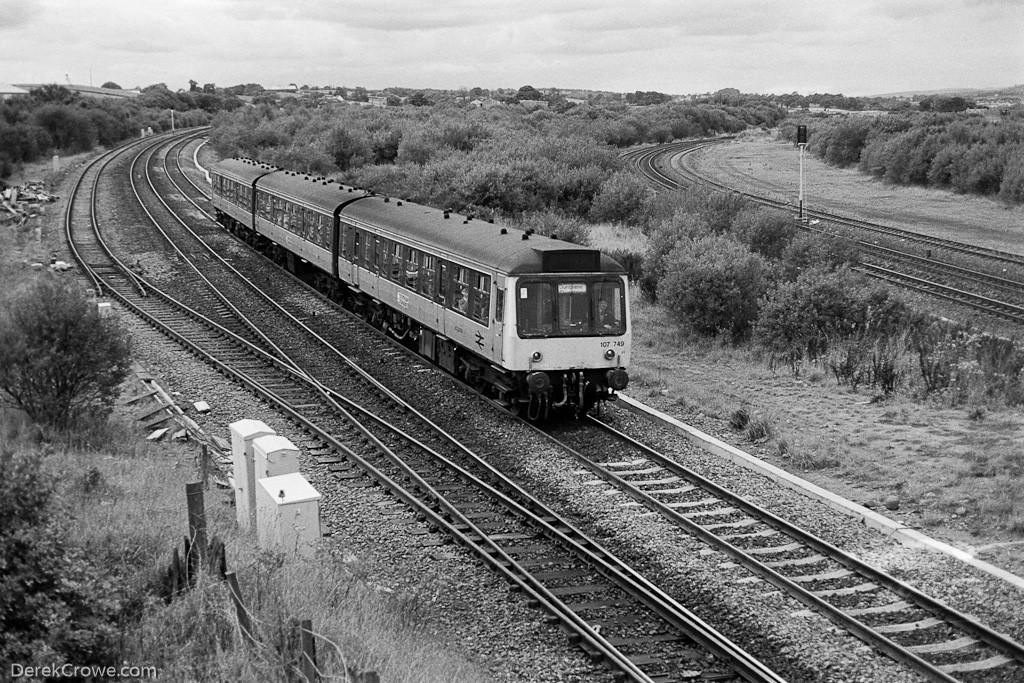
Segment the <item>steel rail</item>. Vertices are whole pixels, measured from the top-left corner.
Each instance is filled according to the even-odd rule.
[[[1024,646],[857,558],[686,467],[656,450],[601,421],[588,416],[585,423],[634,448],[659,467],[690,482],[730,506],[782,533],[866,579],[975,638],[1019,664],[1024,664]],[[564,444],[562,440],[548,434],[591,472],[620,489],[633,499],[723,552],[752,572],[892,658],[920,672],[931,680],[946,683],[957,681],[939,665],[934,665],[797,584],[738,547],[684,516],[679,512],[602,465]]]
[[[628,673],[632,672],[641,677],[635,677],[634,680],[649,680],[642,676],[642,672],[630,662],[614,648],[612,648],[606,652],[607,644],[602,642],[600,638],[591,643],[595,634],[591,628],[591,634],[581,633],[581,637],[593,646],[593,648],[609,658],[609,660],[615,662],[617,666]],[[239,378],[244,383],[249,384],[251,388],[256,388],[260,384],[244,373],[239,372],[230,368],[225,364],[213,359],[209,354],[205,354],[211,361],[215,361],[215,365],[219,365],[224,370]],[[279,359],[275,359],[265,351],[245,340],[238,337],[225,328],[219,326],[219,333],[229,336],[235,336],[238,342],[249,345],[254,353],[264,355],[273,362],[280,364],[284,362]],[[151,323],[158,322],[154,316],[136,306],[118,291],[116,296],[128,306],[138,311],[144,318],[148,318]],[[260,393],[277,403],[288,404],[282,398],[264,388]],[[187,338],[181,335],[171,335],[176,340],[188,347],[198,349],[197,345]],[[315,382],[304,373],[297,378],[302,382],[310,384],[316,384],[315,388],[322,394],[324,387]],[[578,615],[569,616],[568,614],[563,614],[563,621],[576,622],[582,623],[584,628],[589,628],[586,623],[579,619]],[[467,524],[469,528],[474,529],[481,539],[486,539],[487,536],[481,532],[467,519],[463,517],[459,523]],[[542,592],[537,595],[537,599],[543,604],[550,606],[550,602],[553,597],[549,593],[546,597]],[[522,583],[525,578],[529,577],[529,573],[524,571],[520,566],[521,573],[525,576],[517,578],[516,583]],[[418,487],[422,490],[430,490],[430,487],[424,481],[420,480]],[[747,680],[781,680],[776,677],[768,678],[752,677]],[[510,567],[517,567],[514,561],[506,555],[504,562],[506,559]],[[451,513],[454,517],[462,517],[458,513],[457,509],[452,508]],[[294,368],[285,366],[281,369],[291,372],[297,372]],[[392,454],[397,465],[402,466],[401,460]],[[376,440],[378,445],[378,449],[382,448],[386,449],[380,441]],[[339,407],[336,402],[331,401],[337,410],[344,410]],[[203,318],[207,324],[217,325],[208,319]],[[440,527],[448,527],[440,521],[442,520],[437,520]],[[349,449],[342,448],[343,452],[350,453]],[[442,496],[437,495],[439,500],[444,500]],[[160,291],[162,297],[168,296]],[[500,550],[495,544],[494,550]],[[529,592],[532,594],[536,591],[530,590]],[[557,609],[552,611],[557,614]],[[487,556],[486,551],[482,555]],[[354,420],[351,422],[358,424]],[[160,326],[166,328],[166,326],[162,325]],[[559,601],[559,604],[564,604]]]

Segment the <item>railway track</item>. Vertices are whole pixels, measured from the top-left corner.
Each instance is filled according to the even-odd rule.
[[[1001,266],[1024,267],[1024,257],[1011,253],[940,238],[820,211],[804,210],[810,220],[801,226],[806,230],[833,234],[836,227],[851,231],[866,232],[900,243],[909,242],[925,249],[925,255],[882,245],[873,240],[854,237],[854,232],[844,235],[858,244],[863,253],[874,261],[862,263],[862,270],[872,276],[915,291],[966,306],[975,310],[1016,323],[1024,323],[1024,281],[932,258],[932,249],[941,249],[959,258],[967,258],[999,271],[1006,271]],[[684,184],[697,183],[720,191],[735,193],[760,204],[781,210],[794,211],[794,206],[788,202],[734,189],[698,173],[687,161],[689,155],[732,138],[721,138],[713,140],[688,141],[635,150],[623,155],[637,171],[658,188],[674,191]]]
[[[752,573],[882,652],[933,681],[988,680],[997,674],[1000,680],[1018,680],[1024,676],[1024,646],[867,564],[689,469],[676,460],[591,417],[577,423],[562,423],[548,432],[595,477],[590,484],[622,501],[618,504],[642,514],[657,514],[686,533],[696,536]],[[600,462],[582,453],[615,453],[613,462]]]
[[[723,680],[780,681],[780,677],[699,619],[672,598],[487,463],[485,457],[462,445],[376,381],[310,325],[328,320],[344,335],[363,323],[341,316],[324,302],[305,305],[314,315],[294,315],[275,302],[287,292],[263,293],[251,273],[246,275],[205,245],[201,231],[227,238],[217,226],[194,230],[184,221],[168,221],[174,202],[151,206],[154,196],[171,193],[169,168],[152,161],[159,149],[164,158],[183,147],[181,142],[159,140],[137,153],[129,169],[134,181],[146,180],[133,189],[161,237],[167,244],[167,257],[182,265],[162,278],[146,278],[124,264],[96,219],[96,196],[101,173],[112,158],[86,168],[69,202],[65,228],[74,255],[94,284],[172,339],[275,406],[305,434],[298,445],[345,486],[375,484],[385,487],[429,524],[469,550],[558,621],[593,659],[602,659],[629,681],[684,680],[700,675]],[[400,354],[382,339],[377,354]],[[79,189],[91,186],[90,198],[83,204]],[[174,297],[165,290],[166,283],[174,286]],[[90,229],[81,229],[88,214]]]

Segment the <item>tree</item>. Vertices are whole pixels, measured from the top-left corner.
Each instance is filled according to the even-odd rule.
[[[43,103],[66,104],[70,104],[78,99],[78,94],[61,85],[55,84],[47,84],[30,91],[30,95],[38,101]]]
[[[96,308],[79,289],[70,287],[56,277],[42,277],[27,288],[15,294],[0,319],[0,396],[23,411],[36,423],[58,429],[67,429],[89,415],[106,419],[113,406],[120,384],[130,369],[130,350],[127,336],[112,318],[101,318]]]
[[[115,82],[109,81],[104,83],[101,87],[107,89],[117,89],[119,90],[123,88]]]
[[[195,92],[199,90],[198,86],[198,82],[193,79],[189,79],[189,92]]]
[[[412,94],[408,101],[410,105],[419,107],[422,106],[429,106],[434,105],[432,101],[428,99],[422,91],[418,91]]]
[[[519,101],[526,100],[544,100],[546,97],[532,86],[528,85],[523,85],[518,91],[515,96],[515,99]]]

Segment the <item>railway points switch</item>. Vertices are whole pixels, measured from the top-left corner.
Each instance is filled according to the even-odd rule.
[[[247,530],[255,527],[256,517],[256,482],[254,456],[252,442],[259,437],[276,434],[275,430],[258,420],[244,419],[230,424],[229,428],[231,435],[233,474],[236,509],[236,520],[240,528]]]
[[[320,494],[298,471],[286,474],[258,479],[257,484],[257,541],[261,549],[297,554],[306,557],[312,556],[321,536],[319,510]]]

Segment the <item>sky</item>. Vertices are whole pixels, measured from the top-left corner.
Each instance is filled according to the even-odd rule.
[[[729,87],[748,93],[840,93],[849,96],[971,87],[1004,87],[1024,83],[1024,0],[201,0],[0,0],[0,83],[70,83],[99,86],[110,80],[125,88],[164,82],[173,90],[188,87],[189,80],[226,86],[242,83],[353,86],[377,90],[392,86],[435,89],[547,87],[623,92],[654,91],[676,95],[710,92]]]

